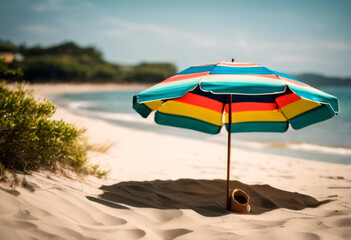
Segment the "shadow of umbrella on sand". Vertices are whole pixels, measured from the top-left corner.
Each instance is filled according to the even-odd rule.
[[[233,58],[232,62],[223,62],[212,64],[194,65],[138,94],[133,97],[133,108],[142,116],[146,118],[155,109],[155,122],[159,124],[191,129],[211,134],[218,134],[224,124],[228,132],[227,175],[226,192],[227,210],[231,209],[230,178],[230,163],[231,133],[242,132],[286,132],[290,126],[296,130],[333,117],[339,112],[339,104],[337,98],[307,85],[288,75],[269,69],[257,64],[245,63],[236,63]]]
[[[125,182],[121,182],[113,185],[99,187],[104,192],[97,197],[91,196],[86,196],[90,200],[113,208],[122,209],[128,209],[128,206],[143,208],[168,209],[192,209],[203,216],[210,217],[222,216],[230,213],[224,209],[223,193],[225,195],[225,189],[226,181],[222,180],[206,180],[180,179],[174,181],[170,180],[164,181],[160,180],[139,182],[135,181]],[[261,214],[279,208],[284,208],[294,210],[301,210],[305,208],[315,208],[332,200],[319,201],[310,196],[294,192],[289,192],[272,187],[269,185],[250,185],[244,184],[238,181],[230,181],[234,185],[248,193],[252,197],[251,206],[251,214]]]

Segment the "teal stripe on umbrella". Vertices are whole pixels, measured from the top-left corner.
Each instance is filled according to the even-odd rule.
[[[185,80],[183,80],[175,82],[161,83],[150,88],[144,91],[137,95],[137,99],[139,103],[167,99],[171,99],[178,98],[184,95],[188,92],[195,88],[203,77],[196,77],[198,78],[193,78]]]
[[[339,112],[339,103],[337,98],[331,95],[321,91],[301,82],[295,78],[288,75],[287,74],[276,71],[270,69],[270,71],[271,71],[283,80],[288,87],[299,96],[305,99],[306,99],[317,102],[328,104],[330,104],[335,112]]]
[[[216,67],[217,64],[211,64],[207,65],[193,66],[192,66],[178,73],[177,75],[186,74],[196,73],[203,72],[208,72],[212,71],[214,67]]]

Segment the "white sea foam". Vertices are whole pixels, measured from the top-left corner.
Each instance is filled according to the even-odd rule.
[[[145,119],[145,118],[140,117],[140,115],[132,113],[114,113],[98,112],[94,112],[94,115],[100,118],[106,119],[109,120],[113,120],[129,122],[137,122],[147,124],[155,124],[154,121],[153,114],[151,113],[149,117]]]
[[[298,151],[311,152],[325,154],[330,154],[346,156],[351,156],[351,150],[349,147],[329,146],[299,142],[262,142],[240,141],[235,141],[235,145],[240,146],[246,147],[254,149],[275,148],[285,148],[294,150]]]
[[[96,105],[92,102],[84,101],[73,101],[75,102],[70,102],[68,103],[68,107],[72,109],[79,109],[93,106]]]
[[[287,146],[287,148],[297,150],[304,151],[321,153],[328,154],[334,154],[338,155],[351,156],[351,149],[347,147],[340,147],[328,146],[318,145],[306,143],[288,143]]]
[[[152,112],[146,120],[136,113],[113,113],[97,111],[92,111],[85,108],[87,108],[97,106],[101,103],[99,103],[86,101],[73,101],[75,102],[70,102],[68,103],[68,107],[78,113],[89,117],[99,118],[107,120],[112,120],[128,122],[135,122],[147,124],[155,124],[154,121],[153,113]]]
[[[318,153],[325,154],[331,154],[345,156],[351,156],[351,148],[347,147],[343,147],[329,146],[299,142],[266,142],[248,141],[244,141],[234,140],[233,145],[245,147],[247,148],[260,150],[270,148],[283,148],[290,149],[298,151]],[[76,101],[67,103],[70,108],[79,113],[89,117],[96,117],[107,120],[113,120],[127,122],[131,123],[132,122],[146,124],[155,124],[154,119],[154,113],[151,113],[149,117],[145,119],[141,117],[136,113],[112,113],[86,110],[86,108],[92,107],[97,105],[101,103],[85,101]],[[217,136],[217,140],[221,139],[228,133],[225,131],[221,131],[221,133]],[[211,136],[212,140],[216,137]]]

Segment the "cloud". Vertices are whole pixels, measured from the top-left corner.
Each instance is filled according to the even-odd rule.
[[[203,47],[214,47],[224,43],[226,41],[210,37],[204,35],[206,34],[200,35],[189,32],[168,27],[162,25],[150,23],[138,23],[125,21],[115,18],[108,17],[110,18],[104,18],[99,21],[101,25],[105,26],[103,30],[101,30],[104,35],[108,37],[120,38],[123,37],[134,37],[143,36],[141,37],[149,36],[154,37],[157,41],[161,40],[165,41],[178,42],[184,42],[188,44]]]
[[[44,35],[51,35],[58,34],[59,32],[59,30],[55,28],[41,25],[24,25],[20,28],[24,31],[31,34],[39,35],[43,36]]]
[[[47,1],[42,1],[42,2],[38,4],[33,6],[32,9],[37,12],[41,12],[56,11],[62,11],[63,9],[63,5],[62,7],[63,0],[45,0]]]
[[[321,47],[326,48],[332,50],[350,50],[351,48],[351,44],[347,42],[337,41],[330,41],[325,40],[317,42],[317,46],[318,45]]]

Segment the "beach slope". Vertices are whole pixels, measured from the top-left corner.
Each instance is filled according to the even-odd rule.
[[[201,140],[184,138],[117,126],[95,119],[78,116],[59,107],[55,118],[74,123],[78,126],[87,128],[87,135],[90,143],[112,144],[111,148],[105,153],[90,151],[88,155],[91,164],[100,164],[102,169],[111,169],[107,179],[99,179],[91,176],[83,178],[78,176],[60,176],[44,171],[26,176],[26,187],[10,188],[6,183],[0,183],[0,240],[23,239],[216,239],[351,239],[351,166],[311,161],[247,151],[232,146],[232,188],[241,188],[251,196],[251,213],[242,215],[225,211],[226,145]],[[117,85],[101,85],[34,85],[36,97],[40,100],[68,90],[71,92],[122,89]]]

